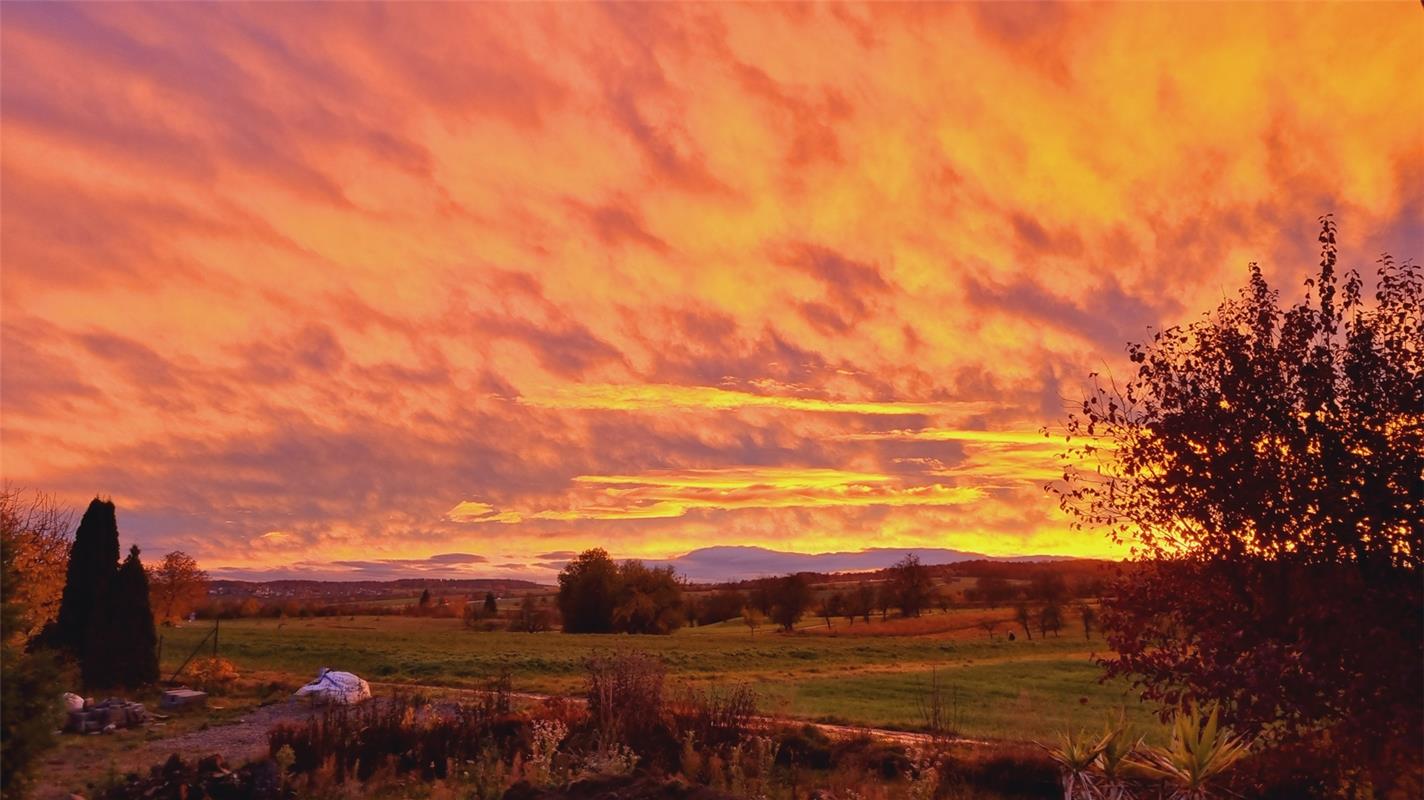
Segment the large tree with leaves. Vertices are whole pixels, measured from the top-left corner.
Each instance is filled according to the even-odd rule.
[[[208,597],[208,576],[195,559],[181,551],[174,551],[167,554],[157,566],[149,569],[148,579],[152,595],[151,602],[157,620],[167,622],[180,619],[194,609]]]
[[[1189,698],[1221,701],[1232,725],[1282,740],[1329,738],[1341,763],[1373,766],[1378,781],[1419,760],[1418,742],[1424,739],[1424,646],[1420,618],[1424,592],[1424,293],[1418,267],[1381,258],[1371,300],[1359,274],[1337,275],[1336,225],[1327,217],[1322,220],[1320,266],[1302,302],[1286,308],[1253,263],[1246,289],[1194,323],[1159,331],[1148,343],[1128,346],[1135,372],[1123,384],[1097,375],[1087,397],[1067,419],[1064,481],[1050,487],[1080,526],[1102,528],[1131,547],[1136,563],[1103,606],[1102,622],[1116,656],[1106,661],[1110,674],[1132,676],[1150,697],[1171,704]]]
[[[26,649],[26,638],[35,612],[27,603],[34,595],[27,593],[26,576],[17,569],[18,562],[35,554],[34,525],[27,525],[35,516],[22,513],[25,508],[53,508],[47,498],[37,498],[32,502],[20,502],[20,495],[7,489],[0,493],[0,671],[4,672],[0,684],[0,797],[25,797],[42,752],[55,744],[53,732],[61,718],[58,697],[61,690],[58,665],[51,652],[41,648]]]

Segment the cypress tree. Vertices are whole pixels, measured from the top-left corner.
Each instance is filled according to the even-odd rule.
[[[41,643],[67,651],[83,661],[86,657],[86,638],[92,626],[92,617],[106,605],[110,587],[115,577],[119,558],[119,544],[114,503],[96,498],[90,504],[83,516],[71,547],[60,607],[56,621],[47,626]]]
[[[150,604],[148,580],[139,556],[140,550],[135,544],[119,569],[111,587],[106,608],[91,618],[86,657],[81,664],[85,685],[114,686],[133,688],[156,682],[159,676],[156,650],[157,636]]]

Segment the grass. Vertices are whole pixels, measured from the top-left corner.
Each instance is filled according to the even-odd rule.
[[[961,734],[977,737],[1047,740],[1069,725],[1097,725],[1110,709],[1122,707],[1147,730],[1152,710],[1137,703],[1123,683],[1099,683],[1100,670],[1090,659],[1103,642],[1066,630],[1062,636],[1010,642],[1003,636],[1011,627],[1005,622],[992,642],[977,626],[984,610],[955,610],[914,620],[862,623],[848,629],[840,619],[829,632],[821,620],[808,618],[796,634],[775,633],[765,626],[752,635],[740,621],[687,629],[669,636],[573,635],[558,633],[470,632],[453,619],[385,617],[235,620],[222,623],[219,650],[243,672],[275,673],[301,683],[324,667],[348,670],[376,682],[472,687],[508,668],[518,691],[565,694],[582,689],[584,659],[601,650],[642,650],[662,657],[673,679],[696,684],[750,684],[760,693],[764,709],[807,718],[912,729],[920,723],[919,703],[934,669],[946,691],[958,690]],[[209,630],[205,623],[194,623],[182,628],[163,629],[165,678]]]

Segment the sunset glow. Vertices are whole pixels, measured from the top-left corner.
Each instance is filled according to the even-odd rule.
[[[1344,266],[1371,271],[1379,250],[1424,257],[1424,95],[1418,75],[1424,12],[1407,2],[1360,4],[900,5],[6,4],[0,33],[3,470],[5,480],[81,506],[97,493],[115,498],[123,537],[156,554],[182,548],[217,576],[389,577],[402,565],[438,567],[439,574],[549,579],[571,552],[599,545],[618,557],[666,558],[715,544],[808,552],[935,546],[994,554],[1122,555],[1099,533],[1074,531],[1042,486],[1061,472],[1044,436],[1092,373],[1127,372],[1125,345],[1210,308],[1244,284],[1251,260],[1292,300],[1315,262],[1317,216],[1333,212],[1342,232]]]

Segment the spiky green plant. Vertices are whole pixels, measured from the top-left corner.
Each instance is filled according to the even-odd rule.
[[[1219,725],[1219,707],[1213,703],[1205,714],[1194,702],[1189,708],[1178,709],[1173,720],[1170,745],[1165,748],[1154,747],[1147,750],[1137,766],[1171,786],[1171,800],[1206,800],[1217,795],[1230,770],[1249,753],[1251,743]]]
[[[1093,769],[1106,744],[1105,737],[1096,737],[1082,730],[1070,730],[1059,734],[1057,746],[1047,748],[1049,755],[1060,766],[1064,800],[1093,800],[1100,796]]]
[[[1101,774],[1100,796],[1105,800],[1124,800],[1131,796],[1128,780],[1133,774],[1133,756],[1140,751],[1144,741],[1142,736],[1132,737],[1123,711],[1119,711],[1117,718],[1109,720],[1101,742],[1102,746],[1095,765]]]

